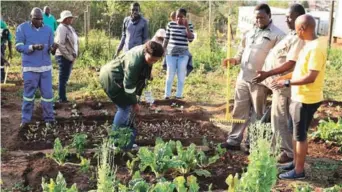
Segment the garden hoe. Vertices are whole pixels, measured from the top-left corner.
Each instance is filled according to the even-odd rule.
[[[5,69],[6,67],[5,72],[5,76],[4,81],[1,85],[1,88],[12,87],[16,86],[14,85],[16,84],[12,84],[8,83],[6,84],[8,74],[9,68],[9,66],[5,67],[4,65]]]
[[[227,73],[226,71],[227,77],[227,85],[226,104],[226,112],[225,119],[210,119],[211,122],[226,123],[245,123],[245,120],[241,119],[234,119],[229,111],[230,105],[229,101],[231,96],[231,89],[230,84],[231,86],[230,71],[230,64],[231,63],[227,62]],[[228,19],[227,42],[227,58],[230,58],[231,56],[231,30],[230,15],[229,14]]]

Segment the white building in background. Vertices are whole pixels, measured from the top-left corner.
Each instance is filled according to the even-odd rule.
[[[246,32],[252,28],[254,23],[254,8],[256,7],[250,6],[246,6],[242,7],[239,7],[238,25],[238,29],[241,33],[245,33]],[[316,22],[316,33],[324,36],[328,35],[329,29],[329,12],[327,11],[313,11],[307,13],[310,14],[315,18]],[[286,22],[286,17],[285,15],[287,11],[287,9],[272,7],[271,6],[271,11],[273,23],[274,24],[279,28],[286,33],[288,33],[289,29]],[[342,14],[340,14],[341,16],[342,18]]]
[[[334,22],[334,24],[333,37],[338,38],[342,38],[342,0],[338,0],[340,1],[334,1],[337,3],[337,7],[335,11]]]

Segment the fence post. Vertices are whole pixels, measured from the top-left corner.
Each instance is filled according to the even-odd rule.
[[[85,47],[87,50],[88,46],[88,24],[87,19],[88,21],[88,15],[87,17],[88,13],[87,11],[84,11],[84,25],[85,39]]]
[[[91,15],[90,17],[91,11],[89,5],[87,5],[87,25],[88,33],[90,31],[91,27],[90,23],[91,17]]]

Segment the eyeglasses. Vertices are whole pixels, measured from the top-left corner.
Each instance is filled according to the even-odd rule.
[[[139,9],[137,8],[134,8],[130,10],[134,11],[139,11]]]

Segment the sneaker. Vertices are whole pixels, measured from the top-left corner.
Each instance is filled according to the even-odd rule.
[[[294,163],[292,162],[294,161],[287,163],[283,165],[278,166],[278,171],[281,172],[293,170],[295,167]]]
[[[182,98],[184,97],[175,97],[175,99],[180,100],[184,99]]]
[[[282,152],[277,158],[277,162],[281,164],[288,163],[293,161],[293,158],[289,157],[286,153]]]
[[[302,173],[297,174],[294,168],[293,170],[283,173],[279,175],[279,179],[289,179],[291,180],[298,179],[296,180],[305,179],[305,174],[304,170]]]
[[[229,144],[226,142],[223,143],[221,143],[221,148],[225,148],[231,150],[240,150],[241,149],[240,145],[235,145],[237,146]]]
[[[169,97],[164,97],[165,100],[169,100],[171,98]]]

